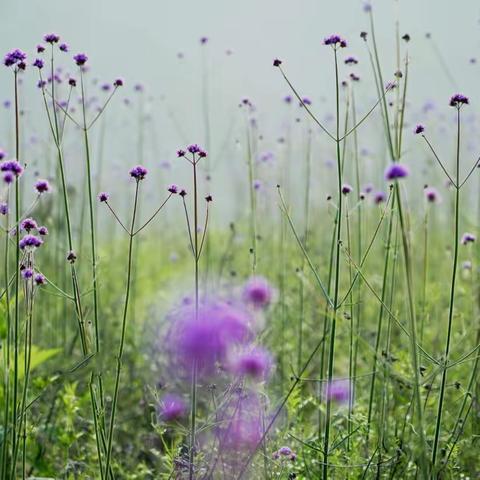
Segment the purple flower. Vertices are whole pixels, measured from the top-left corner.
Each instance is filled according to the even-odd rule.
[[[7,215],[9,211],[9,208],[7,203],[2,202],[1,204],[0,202],[0,214],[3,215]]]
[[[357,58],[353,56],[350,56],[345,59],[344,63],[348,65],[357,64],[358,64],[358,62]]]
[[[273,66],[278,67],[282,64],[282,61],[277,58],[275,60],[274,58],[273,65]]]
[[[349,77],[350,77],[351,80],[356,82],[360,81],[360,77],[354,73],[350,73]]]
[[[180,149],[178,150],[177,151],[177,157],[184,157],[186,153],[184,150]]]
[[[35,68],[42,69],[44,66],[44,61],[42,59],[36,58],[32,65],[32,66],[37,67]]]
[[[74,55],[73,59],[78,66],[84,66],[88,59],[88,56],[85,54],[83,53],[79,53],[75,55]]]
[[[466,232],[467,233],[464,233],[462,237],[461,242],[464,245],[468,245],[466,244],[471,243],[475,242],[476,238],[476,237],[474,234]]]
[[[48,181],[44,179],[39,179],[35,184],[35,189],[39,195],[50,191],[50,185]]]
[[[385,173],[385,179],[388,180],[394,180],[407,177],[409,174],[409,170],[407,166],[399,163],[394,163],[392,164],[386,168]]]
[[[26,248],[30,249],[34,249],[39,247],[43,244],[43,240],[34,235],[28,234],[21,239],[19,243],[20,249],[24,250]]]
[[[208,37],[204,36],[203,35],[200,39],[200,43],[203,45],[204,45],[209,42],[207,41],[209,40]]]
[[[63,52],[67,52],[69,51],[69,47],[67,43],[62,43],[59,45],[59,49]]]
[[[104,83],[103,85],[102,83],[101,89],[106,92],[110,91],[111,89],[111,84],[109,83]]]
[[[2,161],[0,164],[0,171],[5,172],[9,172],[17,177],[18,177],[22,174],[24,169],[23,168],[19,162],[15,160],[9,160],[7,161]]]
[[[3,160],[7,154],[6,153],[3,149],[0,149],[0,160]]]
[[[353,187],[351,185],[347,184],[343,184],[342,189],[342,193],[345,195],[347,195],[353,191]]]
[[[336,379],[338,380],[332,380],[331,383],[324,384],[324,394],[325,398],[337,403],[343,404],[348,402],[350,398],[351,392],[351,386],[349,380]]]
[[[30,218],[27,218],[23,220],[20,225],[21,229],[27,231],[25,232],[29,232],[32,230],[37,229],[38,226],[36,221],[34,219]]]
[[[15,176],[10,172],[6,172],[5,174],[4,172],[3,179],[4,181],[7,185],[11,184],[15,180]]]
[[[374,201],[377,205],[382,203],[386,201],[386,197],[387,198],[385,193],[381,191],[379,191],[374,194]]]
[[[237,375],[250,377],[256,380],[264,380],[268,375],[271,369],[272,361],[270,354],[262,348],[256,347],[256,348],[240,353],[232,362],[232,370]]]
[[[98,196],[99,201],[102,202],[107,202],[109,198],[109,194],[106,192],[101,192]]]
[[[441,200],[438,192],[435,188],[431,187],[425,187],[424,192],[425,196],[428,202],[433,203],[437,203]]]
[[[56,43],[60,40],[60,36],[54,33],[48,33],[50,34],[45,34],[43,38],[44,38],[44,41],[51,44]]]
[[[48,231],[47,227],[43,226],[39,226],[37,230],[39,234],[39,235],[43,236],[47,236],[49,232]]]
[[[336,48],[339,46],[344,49],[347,45],[347,42],[338,35],[334,34],[327,37],[323,40],[324,45],[330,45]]]
[[[287,458],[288,460],[295,461],[297,457],[296,453],[292,451],[292,449],[291,448],[287,446],[283,446],[272,454],[272,456],[274,460],[278,460],[282,458]]]
[[[421,124],[418,124],[414,129],[414,133],[416,134],[420,134],[424,132],[425,131],[425,127]]]
[[[468,105],[469,103],[469,98],[462,94],[457,93],[452,96],[450,100],[449,105],[453,107],[459,108],[463,105]]]
[[[201,151],[200,147],[196,144],[192,144],[187,147],[187,149],[188,151],[193,154],[198,153]]]
[[[143,180],[146,176],[148,172],[148,170],[144,167],[140,165],[138,165],[134,167],[129,171],[130,176],[138,181]]]
[[[269,306],[272,301],[274,294],[274,290],[267,280],[263,277],[259,276],[255,276],[250,278],[246,283],[243,289],[243,296],[246,301],[254,306],[254,308],[265,308]]]
[[[178,186],[174,184],[173,184],[169,186],[167,190],[172,194],[177,194],[179,190]]]
[[[185,416],[187,410],[186,405],[184,401],[180,396],[173,394],[166,394],[161,400],[158,406],[158,414],[161,419],[166,422],[177,420]]]
[[[193,366],[196,365],[199,377],[211,376],[217,369],[218,365],[226,362],[233,347],[243,344],[250,339],[251,333],[249,328],[250,316],[246,311],[223,302],[213,300],[200,303],[196,314],[194,304],[188,303],[183,305],[171,313],[168,318],[171,323],[166,342],[170,351],[172,364],[186,376],[191,375]]]
[[[71,77],[72,78],[69,78],[68,82],[69,86],[74,87],[76,87],[76,79],[75,79]]]
[[[310,98],[308,97],[303,97],[301,102],[300,104],[301,106],[306,105],[308,106],[312,105],[312,102]]]
[[[44,285],[47,283],[46,279],[44,275],[40,273],[37,273],[34,278],[34,281],[37,286]]]
[[[124,86],[124,80],[122,78],[119,78],[115,79],[113,83],[114,87],[120,87]]]
[[[38,44],[36,48],[37,53],[43,53],[45,51],[45,47],[43,45],[39,44]]]
[[[32,269],[30,268],[25,268],[21,271],[21,275],[23,279],[27,280],[33,277],[34,273]]]
[[[12,65],[17,65],[20,69],[24,69],[24,63],[27,57],[25,53],[22,50],[18,49],[14,49],[6,54],[4,58],[4,65],[7,67],[14,66]]]

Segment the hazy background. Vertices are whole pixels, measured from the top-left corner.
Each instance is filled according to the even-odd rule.
[[[1,19],[0,42],[2,53],[16,47],[26,50],[33,60],[35,46],[46,32],[55,31],[71,46],[69,56],[58,56],[75,71],[71,57],[76,52],[87,52],[93,76],[101,81],[111,81],[117,76],[125,77],[126,85],[107,114],[110,122],[107,137],[107,163],[113,165],[102,185],[109,186],[128,181],[124,173],[124,165],[140,163],[153,167],[173,162],[175,149],[186,143],[206,143],[204,115],[206,97],[211,125],[211,141],[209,147],[215,164],[222,160],[223,172],[216,177],[215,194],[230,191],[224,180],[232,171],[228,162],[243,161],[242,154],[228,149],[241,141],[243,129],[237,106],[242,97],[248,97],[255,103],[265,142],[259,150],[271,149],[279,135],[286,109],[282,99],[289,91],[278,71],[271,66],[274,57],[284,60],[284,67],[300,92],[313,99],[313,110],[324,120],[333,109],[333,69],[331,49],[322,46],[323,36],[338,32],[348,40],[349,48],[340,53],[357,55],[361,62],[355,70],[362,78],[358,103],[363,111],[375,101],[376,95],[367,53],[359,34],[363,30],[369,30],[368,15],[363,12],[364,2],[355,0],[329,2],[318,0],[208,0],[204,1],[118,0],[0,0]],[[448,97],[457,90],[472,97],[471,115],[476,110],[480,62],[473,61],[479,51],[480,7],[477,0],[450,1],[446,0],[380,0],[373,3],[379,47],[386,80],[391,79],[396,68],[395,49],[395,23],[399,20],[400,34],[409,33],[412,39],[408,46],[410,57],[409,103],[412,111],[418,110],[429,100],[448,110]],[[40,95],[35,88],[37,73],[31,69],[25,76],[26,106],[32,133],[46,132]],[[153,121],[144,129],[145,147],[139,159],[138,107],[133,85],[140,82],[144,85],[149,104],[147,109]],[[8,70],[0,71],[0,99],[11,98],[11,80]],[[181,181],[183,173],[169,172],[164,181]],[[11,121],[11,117],[2,113],[0,120],[3,127]],[[124,99],[131,99],[133,106],[128,110],[122,107]],[[209,38],[207,45],[201,46],[199,40],[203,35]],[[7,145],[12,139],[0,141],[0,146]],[[350,71],[344,67],[342,75],[346,77]]]

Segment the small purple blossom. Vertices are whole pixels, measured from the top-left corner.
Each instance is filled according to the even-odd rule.
[[[3,215],[7,215],[9,211],[9,208],[7,203],[3,202],[1,203],[0,204],[0,214]]]
[[[79,53],[75,55],[74,54],[73,58],[75,62],[78,66],[82,66],[85,65],[88,59],[88,57],[86,54],[82,53]]]
[[[38,44],[36,48],[37,53],[43,53],[45,51],[45,47],[43,45],[39,44]]]
[[[10,172],[5,172],[3,176],[3,180],[7,185],[11,184],[15,180],[15,176]]]
[[[374,194],[374,203],[377,204],[377,205],[382,203],[385,202],[387,197],[385,193],[381,191],[379,191]]]
[[[52,44],[54,43],[58,43],[60,39],[60,36],[54,33],[48,33],[50,34],[45,34],[43,38],[45,42]]]
[[[273,65],[273,66],[278,67],[282,64],[282,61],[280,59],[276,58],[275,60],[274,58]]]
[[[36,221],[34,219],[30,218],[25,218],[20,224],[20,228],[25,231],[29,233],[32,230],[37,229],[38,226]]]
[[[246,283],[243,289],[243,298],[255,308],[265,308],[269,306],[272,301],[274,294],[274,289],[270,284],[264,277],[258,276],[254,276],[249,279]]]
[[[161,419],[166,422],[174,421],[184,417],[187,411],[186,405],[184,401],[180,396],[173,394],[166,394],[160,401],[158,407],[158,414]]]
[[[193,145],[189,145],[187,148],[188,151],[193,154],[198,153],[201,151],[200,147],[196,144],[191,144]]]
[[[464,245],[468,245],[466,244],[471,243],[475,242],[476,238],[476,237],[474,234],[467,232],[462,235],[461,243]]]
[[[39,195],[50,191],[50,185],[48,181],[44,179],[39,179],[35,184],[35,189]]]
[[[418,134],[417,135],[422,133],[425,131],[425,127],[422,124],[418,124],[414,129],[414,134]]]
[[[8,67],[16,65],[21,69],[23,70],[24,68],[23,66],[27,56],[22,50],[18,49],[14,49],[6,54],[4,58],[4,64],[7,68]]]
[[[388,180],[394,180],[407,177],[409,174],[409,170],[407,166],[399,163],[394,163],[392,164],[386,168],[385,173],[385,179]]]
[[[462,94],[458,93],[453,95],[450,99],[449,105],[453,107],[459,108],[463,105],[468,105],[469,103],[469,98]]]
[[[178,186],[174,184],[171,184],[168,188],[167,190],[172,194],[177,194],[179,190]]]
[[[21,271],[21,275],[24,280],[27,280],[32,278],[34,274],[34,271],[30,268],[25,268]]]
[[[437,203],[441,200],[440,196],[438,192],[435,188],[431,187],[426,187],[424,190],[425,197],[429,203]]]
[[[98,196],[99,201],[102,202],[107,202],[109,198],[109,194],[106,192],[101,192]]]
[[[33,63],[32,66],[38,68],[38,69],[42,69],[44,66],[44,61],[41,59],[37,58]]]
[[[39,247],[43,244],[43,240],[36,236],[35,235],[27,234],[21,239],[19,243],[20,249],[24,250],[25,248],[34,249]]]
[[[37,230],[39,235],[43,236],[47,236],[49,232],[48,231],[47,227],[43,226],[39,226]]]
[[[40,273],[37,273],[34,278],[34,281],[37,286],[44,285],[47,283],[46,279],[44,275]]]
[[[148,172],[148,170],[144,167],[140,165],[138,165],[134,167],[129,171],[130,176],[138,181],[143,180],[146,176]]]
[[[337,403],[341,404],[346,403],[349,401],[351,393],[351,386],[349,380],[338,379],[336,380],[332,380],[331,382],[324,385],[324,394],[325,398]]]
[[[60,51],[64,52],[68,52],[69,51],[69,47],[67,43],[61,43],[59,46]]]
[[[324,45],[330,45],[337,49],[338,45],[340,48],[344,48],[347,46],[347,42],[337,34],[333,34],[325,38],[323,42]]]
[[[344,61],[345,64],[349,65],[358,64],[358,60],[357,58],[353,56],[348,56]]]
[[[343,184],[342,189],[342,193],[345,195],[347,195],[353,191],[353,187],[351,185],[347,184]]]
[[[121,78],[116,78],[113,83],[114,87],[120,87],[124,86],[124,80]]]
[[[232,362],[232,369],[235,374],[248,377],[257,380],[264,380],[268,375],[272,366],[272,360],[269,352],[259,347],[240,353]]]
[[[24,169],[23,168],[19,162],[15,160],[8,160],[6,161],[2,161],[0,164],[0,171],[5,172],[9,172],[15,176],[18,177],[22,174]]]

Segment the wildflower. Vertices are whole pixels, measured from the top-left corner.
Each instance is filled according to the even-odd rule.
[[[9,208],[7,203],[2,202],[1,204],[0,202],[0,214],[3,215],[7,215],[9,211]]]
[[[29,232],[32,230],[37,229],[38,226],[36,221],[34,219],[30,218],[27,218],[23,220],[20,225],[21,229],[27,231],[25,232]]]
[[[101,87],[102,90],[106,92],[110,91],[111,89],[111,85],[108,83],[104,83]]]
[[[71,264],[75,263],[75,262],[77,258],[76,253],[72,250],[70,251],[69,251],[66,258]]]
[[[210,194],[206,196],[205,199],[207,203],[209,203],[213,201],[213,199],[212,194],[211,196]]]
[[[264,349],[258,347],[248,351],[244,352],[238,355],[232,362],[232,371],[238,375],[250,377],[256,380],[264,380],[268,375],[271,369],[272,363],[270,354]]]
[[[187,193],[185,189],[181,189],[179,193],[179,196],[183,198],[184,197],[188,194]]]
[[[30,268],[25,268],[21,271],[21,275],[23,279],[27,280],[33,277],[34,273],[32,269]]]
[[[88,57],[87,55],[83,53],[79,53],[79,54],[74,55],[73,59],[78,66],[84,66],[88,59]]]
[[[22,174],[24,169],[23,168],[19,162],[15,160],[10,160],[8,161],[4,161],[0,163],[0,171],[5,172],[9,172],[15,176],[18,177]]]
[[[5,158],[6,154],[6,152],[4,150],[0,149],[0,160],[3,160]]]
[[[14,49],[6,54],[4,58],[4,64],[7,68],[8,67],[16,65],[23,70],[22,66],[23,65],[27,57],[25,53],[22,50],[18,49]]]
[[[200,38],[200,42],[203,46],[204,45],[209,42],[207,41],[209,40],[208,37],[204,36]]]
[[[186,414],[186,407],[185,403],[181,397],[177,395],[173,394],[167,394],[161,399],[158,410],[158,414],[160,418],[164,421],[168,422],[180,419]]]
[[[385,179],[388,180],[394,180],[407,177],[409,175],[409,171],[408,167],[402,164],[398,163],[394,163],[387,167],[385,171]]]
[[[243,297],[248,303],[252,304],[254,308],[265,308],[269,306],[272,301],[274,293],[274,290],[269,283],[264,277],[259,276],[255,276],[250,278],[246,283],[243,290]]]
[[[64,52],[68,52],[69,51],[69,47],[67,43],[61,43],[59,46],[60,51]]]
[[[193,145],[189,145],[187,148],[188,151],[193,154],[198,153],[201,151],[200,147],[196,144],[191,144]]]
[[[386,201],[386,197],[387,198],[385,193],[381,191],[379,191],[375,193],[374,197],[374,201],[377,205],[382,203]]]
[[[34,278],[34,281],[37,286],[44,285],[47,283],[46,279],[44,275],[40,273],[37,273]]]
[[[358,62],[357,58],[353,56],[350,56],[345,59],[344,63],[348,65],[357,64],[358,64]]]
[[[347,184],[343,184],[342,189],[342,193],[345,195],[347,195],[353,191],[353,187],[351,185]]]
[[[122,78],[119,78],[115,79],[113,83],[114,87],[120,87],[124,86],[124,80]]]
[[[324,386],[324,396],[328,399],[335,402],[340,404],[348,402],[350,398],[351,392],[351,386],[349,381],[345,380],[337,379],[332,381]]]
[[[425,127],[421,124],[418,124],[414,129],[414,133],[416,134],[420,134],[424,132],[425,131]]]
[[[440,200],[440,196],[438,192],[435,188],[431,187],[426,187],[424,190],[425,196],[428,202],[433,203],[438,203]]]
[[[312,103],[311,99],[307,97],[303,97],[301,101],[300,106],[305,105],[306,105],[310,106]]]
[[[48,181],[43,179],[39,179],[35,184],[35,189],[39,195],[50,191],[50,185]]]
[[[373,184],[369,183],[363,187],[363,191],[367,194],[371,193],[372,192],[374,187]]]
[[[37,53],[43,53],[45,51],[45,47],[43,45],[39,44],[38,44],[36,48]]]
[[[69,78],[68,82],[69,86],[74,87],[76,87],[76,79],[72,78]]]
[[[471,243],[475,242],[476,238],[476,237],[474,234],[466,232],[467,233],[464,233],[462,237],[461,242],[464,245],[468,245],[466,244]]]
[[[352,71],[349,76],[352,81],[356,82],[360,81],[360,77],[354,73]]]
[[[143,180],[146,176],[148,172],[148,170],[144,167],[140,165],[138,165],[134,167],[129,171],[130,176],[138,181]]]
[[[42,69],[44,66],[44,61],[42,59],[36,58],[32,65],[32,66],[37,67],[35,68]]]
[[[277,460],[283,458],[281,457],[286,458],[292,461],[296,460],[297,456],[295,452],[293,452],[291,448],[287,446],[283,446],[272,454],[273,459]]]
[[[327,37],[323,40],[324,45],[330,45],[336,48],[339,46],[344,49],[347,45],[347,42],[338,35],[334,34]]]
[[[47,236],[49,232],[48,231],[47,227],[43,226],[39,226],[37,230],[39,235],[43,236]]]
[[[405,42],[409,42],[411,38],[409,34],[407,33],[408,34],[404,34],[402,37],[402,38]]]
[[[184,374],[190,375],[195,364],[199,376],[208,376],[214,373],[219,365],[226,361],[233,347],[244,344],[251,336],[249,327],[250,317],[248,313],[242,309],[220,301],[213,300],[200,303],[197,312],[194,304],[190,303],[183,305],[169,315],[169,319],[172,323],[167,336],[167,342],[176,368],[182,370]]]
[[[6,172],[3,176],[3,179],[4,181],[7,185],[13,183],[14,179],[15,179],[14,175],[10,172]]]
[[[367,40],[367,34],[368,36],[367,32],[363,31],[360,33],[360,37],[365,41]]]
[[[102,202],[107,202],[109,198],[109,194],[106,192],[101,192],[98,196],[99,201]]]
[[[283,100],[284,100],[285,103],[290,104],[292,102],[293,98],[291,95],[286,95]]]
[[[179,189],[178,190],[178,186],[174,184],[173,184],[169,186],[167,190],[172,194],[177,194]]]
[[[28,234],[21,239],[19,243],[20,249],[24,250],[24,249],[28,248],[29,249],[34,249],[39,247],[43,244],[43,240],[34,235]]]
[[[274,58],[273,65],[273,66],[278,67],[282,64],[282,61],[277,58],[275,60]]]
[[[459,109],[462,105],[468,105],[469,103],[469,98],[462,94],[454,94],[451,98],[449,104],[450,106],[455,107]]]
[[[43,38],[44,38],[44,41],[51,44],[56,43],[58,43],[60,39],[60,36],[54,33],[49,33],[51,34],[45,34]]]
[[[178,150],[177,151],[177,157],[184,157],[186,153],[184,150],[180,149]]]

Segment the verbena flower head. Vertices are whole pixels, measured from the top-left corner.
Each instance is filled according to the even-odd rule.
[[[278,67],[282,64],[282,61],[280,59],[276,58],[275,60],[274,58],[273,65],[273,66]]]
[[[38,68],[38,69],[42,69],[44,66],[44,61],[41,59],[37,58],[32,64],[32,66]]]
[[[350,65],[358,64],[358,60],[357,58],[353,56],[350,56],[346,58],[344,62],[345,64]]]
[[[61,43],[59,46],[60,51],[64,52],[68,52],[69,51],[69,47],[67,43]]]
[[[265,350],[259,347],[258,347],[242,352],[235,356],[231,363],[233,373],[243,377],[249,377],[255,380],[265,380],[269,375],[272,365],[271,355]]]
[[[407,166],[399,163],[394,163],[392,164],[386,168],[385,173],[385,179],[388,180],[394,180],[407,177],[409,174],[409,170]]]
[[[72,87],[76,87],[77,83],[75,78],[70,77],[68,81],[68,84]]]
[[[134,167],[129,171],[130,176],[138,181],[143,180],[146,176],[148,172],[148,170],[144,167],[140,165],[138,165]]]
[[[3,215],[7,215],[9,211],[9,208],[7,203],[3,202],[1,203],[0,204],[0,214]]]
[[[47,236],[49,232],[48,231],[47,227],[43,226],[39,226],[37,230],[39,235],[43,236]]]
[[[47,180],[43,179],[39,179],[35,184],[35,189],[39,195],[50,191],[51,188],[49,183]]]
[[[37,273],[34,278],[34,281],[37,286],[44,285],[47,283],[46,279],[44,275],[40,273]]]
[[[185,376],[191,376],[194,364],[200,377],[209,376],[216,372],[218,366],[226,362],[234,347],[242,346],[251,338],[250,323],[250,316],[245,310],[221,301],[212,300],[200,302],[197,314],[194,303],[188,302],[169,314],[168,319],[171,323],[167,336],[167,343],[171,356],[172,365]]]
[[[29,232],[32,230],[37,229],[38,226],[36,221],[33,219],[31,218],[27,218],[23,220],[20,225],[21,229],[27,232]]]
[[[10,172],[5,172],[3,176],[3,180],[7,185],[11,184],[15,180],[15,176]]]
[[[453,107],[459,108],[464,105],[468,105],[469,103],[469,98],[462,94],[457,93],[453,95],[450,99],[449,105]]]
[[[24,63],[27,57],[26,53],[19,49],[14,49],[6,54],[4,58],[4,64],[6,67],[10,67],[16,65],[21,69],[24,69]]]
[[[193,154],[198,153],[201,151],[200,147],[196,144],[192,144],[187,147],[187,149],[188,151]]]
[[[341,404],[349,402],[351,393],[351,386],[349,380],[340,379],[332,380],[331,382],[324,385],[324,394],[325,398],[337,403]]]
[[[107,202],[109,198],[109,194],[106,192],[101,192],[98,196],[99,201],[102,202]]]
[[[173,394],[167,394],[162,397],[159,403],[158,408],[158,415],[163,421],[168,422],[178,420],[185,416],[187,409],[186,405],[184,401],[180,396]]]
[[[116,78],[113,83],[114,87],[120,87],[124,86],[124,80],[121,78]]]
[[[77,53],[79,54],[74,55],[73,59],[78,66],[82,66],[85,65],[88,59],[88,57],[86,54],[82,53]]]
[[[0,149],[0,160],[2,160],[6,157],[7,153],[2,149]]]
[[[177,194],[179,190],[178,186],[174,184],[173,184],[169,186],[167,190],[172,194]]]
[[[45,47],[43,45],[39,44],[38,44],[36,48],[37,53],[43,53],[45,51]]]
[[[374,194],[374,203],[377,204],[377,205],[385,202],[387,197],[385,193],[381,191],[379,191]]]
[[[45,42],[52,44],[57,43],[59,42],[60,38],[60,36],[54,33],[48,33],[50,34],[45,34],[43,38]]]
[[[20,249],[24,250],[25,249],[34,249],[39,247],[43,244],[43,240],[36,236],[35,235],[27,234],[21,239],[19,243]]]
[[[424,132],[425,131],[425,127],[421,124],[418,124],[414,129],[414,133],[416,134],[420,134]]]
[[[243,296],[244,300],[255,308],[261,309],[269,306],[273,299],[274,293],[274,289],[267,280],[261,276],[254,276],[249,279],[244,286],[243,291]]]
[[[342,193],[345,195],[347,195],[353,191],[353,187],[351,185],[347,184],[343,184],[342,189]]]
[[[16,160],[5,160],[7,161],[2,161],[0,164],[0,171],[10,173],[16,177],[20,177],[24,170],[20,163]]]
[[[441,199],[439,194],[437,190],[435,188],[431,187],[425,187],[424,192],[425,196],[428,202],[433,203],[439,203]]]
[[[34,273],[34,271],[30,268],[25,268],[21,271],[21,275],[24,280],[27,280],[33,277]]]
[[[274,460],[287,459],[291,461],[295,461],[297,457],[296,453],[292,451],[291,447],[285,446],[281,446],[277,451],[273,452],[272,457]]]
[[[329,45],[335,48],[339,47],[344,49],[347,45],[347,43],[340,35],[334,34],[325,38],[323,42],[324,45]]]
[[[474,234],[467,232],[462,235],[461,243],[464,245],[475,242],[476,238],[476,237]]]

